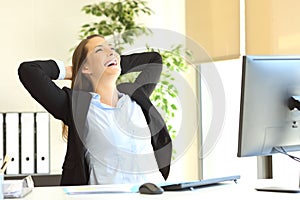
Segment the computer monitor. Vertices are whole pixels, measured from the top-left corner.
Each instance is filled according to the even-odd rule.
[[[238,148],[238,156],[261,156],[270,155],[274,153],[278,153],[278,148],[284,147],[285,151],[300,151],[300,114],[299,110],[289,109],[289,101],[291,97],[300,96],[300,56],[252,56],[243,56],[243,63],[241,93],[240,116]]]
[[[281,152],[300,151],[300,104],[298,100],[300,96],[300,56],[290,56],[286,55],[282,56],[276,55],[271,56],[251,55],[243,56],[241,92],[240,115],[238,143],[238,157],[255,156],[266,156]]]

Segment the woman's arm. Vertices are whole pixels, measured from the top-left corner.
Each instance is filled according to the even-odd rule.
[[[152,93],[154,89],[160,78],[161,73],[162,69],[162,59],[160,54],[156,52],[147,52],[143,53],[139,53],[127,55],[121,55],[121,69],[122,67],[121,75],[132,72],[136,72],[140,71],[141,72],[138,76],[133,84],[125,83],[126,84],[121,84],[117,87],[122,90],[131,90],[128,93],[132,94],[135,90],[142,90],[149,97]]]
[[[21,82],[34,99],[39,103],[50,113],[55,117],[62,120],[66,123],[67,115],[69,112],[70,107],[69,106],[68,97],[66,92],[58,87],[52,80],[61,79],[65,78],[67,74],[62,69],[60,70],[56,62],[52,60],[47,60],[43,61],[37,61],[25,62],[21,63],[18,69],[18,74]]]

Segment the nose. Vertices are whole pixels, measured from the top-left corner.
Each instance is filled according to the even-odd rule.
[[[112,50],[108,55],[109,56],[113,56],[114,54]]]
[[[106,52],[107,56],[113,56],[114,55],[114,51],[112,49],[108,48],[107,48]]]

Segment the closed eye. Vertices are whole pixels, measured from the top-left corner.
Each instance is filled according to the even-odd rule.
[[[103,49],[99,48],[98,50],[97,48],[95,52],[97,52],[95,53],[103,51]]]
[[[109,46],[111,50],[115,51],[115,48],[113,44],[108,44],[108,46]]]

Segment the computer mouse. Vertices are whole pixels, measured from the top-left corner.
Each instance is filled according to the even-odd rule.
[[[160,187],[153,183],[147,182],[149,183],[146,183],[142,184],[139,188],[139,193],[142,194],[162,194],[164,192],[163,188]]]

